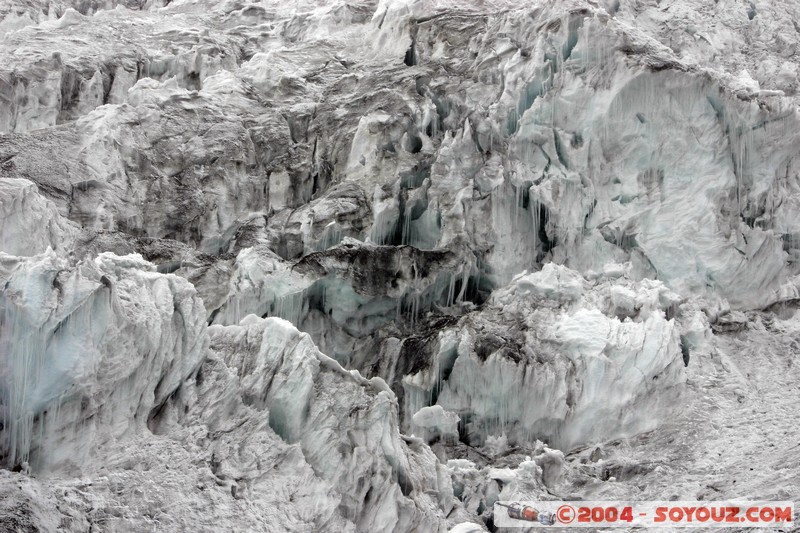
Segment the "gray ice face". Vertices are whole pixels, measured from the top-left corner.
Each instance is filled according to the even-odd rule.
[[[214,0],[9,0],[0,7],[0,460],[0,524],[12,513],[33,530],[163,531],[466,531],[487,525],[494,501],[560,496],[623,499],[793,498],[795,431],[784,423],[796,412],[800,229],[796,47],[800,7],[791,2],[609,1],[495,1],[221,2]]]

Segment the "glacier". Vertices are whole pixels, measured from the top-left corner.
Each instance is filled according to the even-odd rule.
[[[494,531],[492,504],[509,499],[664,500],[744,498],[800,501],[800,473],[793,420],[799,395],[796,359],[800,345],[800,120],[798,112],[800,7],[789,1],[513,0],[360,0],[355,2],[304,0],[9,0],[0,7],[0,457],[0,525],[13,531]]]

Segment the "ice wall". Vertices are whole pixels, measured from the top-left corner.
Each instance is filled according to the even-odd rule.
[[[167,526],[205,528],[203,508],[224,509],[224,528],[237,529],[236,517],[291,515],[289,530],[445,528],[449,489],[426,442],[440,455],[546,443],[566,447],[643,432],[667,417],[711,331],[743,327],[747,311],[797,301],[800,243],[796,48],[798,8],[790,2],[740,2],[558,1],[472,3],[453,1],[258,2],[12,0],[0,14],[0,214],[0,270],[3,282],[3,452],[8,465],[80,471],[101,452],[125,485],[170,486],[181,495],[168,504],[192,510],[198,521]],[[512,482],[530,497],[540,491],[547,461],[540,457],[512,471],[464,467],[465,475],[492,479],[463,498],[475,515]],[[157,525],[160,501],[122,490],[147,531]],[[125,442],[135,442],[142,463],[155,465],[152,483],[125,460]],[[111,480],[97,489],[110,516],[125,515]],[[343,373],[285,323],[264,317],[286,318],[343,367],[375,381]],[[193,476],[174,482],[160,454],[173,459]],[[209,322],[216,347],[202,355],[203,324]],[[67,451],[84,442],[100,444],[70,457]],[[332,391],[340,389],[359,400],[352,406]],[[285,457],[298,476],[276,469]],[[252,502],[275,501],[273,512]],[[292,409],[295,394],[308,411]],[[375,391],[380,377],[391,391]],[[74,531],[89,526],[76,517]]]
[[[67,253],[73,247],[79,231],[75,224],[59,216],[54,204],[40,195],[37,186],[29,180],[10,178],[0,178],[0,251],[7,254],[25,257],[42,253],[51,247],[54,251]]]
[[[238,388],[222,407],[216,404],[217,389],[194,385],[213,378],[205,367],[197,377],[180,389],[150,421],[150,427],[159,434],[177,435],[176,427],[194,425],[196,415],[212,427],[228,427],[229,419],[260,420],[268,422],[268,428],[258,429],[267,438],[271,433],[299,451],[303,462],[307,462],[317,477],[327,483],[338,515],[355,525],[355,531],[427,530],[443,531],[447,514],[459,512],[451,490],[449,474],[423,442],[404,437],[398,430],[397,399],[380,377],[367,380],[354,371],[346,371],[335,361],[319,352],[307,334],[300,332],[287,321],[279,318],[262,319],[250,314],[237,326],[210,326],[210,352],[223,361]],[[252,473],[238,472],[240,459],[220,449],[217,459],[220,463],[216,468],[220,476],[233,486],[236,494],[249,494],[253,489]]]
[[[207,344],[204,308],[193,287],[180,277],[153,273],[153,267],[138,256],[119,257],[103,253],[94,260],[71,265],[50,250],[27,259],[5,255],[3,261],[2,321],[0,325],[3,360],[2,387],[2,459],[7,468],[28,462],[37,472],[68,469],[79,472],[94,457],[96,446],[144,428],[150,410],[164,401],[201,362]]]
[[[508,287],[494,293],[486,308],[461,320],[457,326],[433,334],[427,347],[432,355],[430,367],[403,377],[404,409],[410,431],[420,430],[416,413],[432,404],[458,416],[460,440],[480,447],[491,437],[506,435],[511,443],[525,443],[539,439],[564,450],[613,435],[631,435],[654,428],[662,419],[668,416],[686,378],[681,343],[682,326],[673,315],[681,300],[659,282],[600,278],[591,282],[566,267],[547,264],[540,272],[518,276]]]
[[[400,434],[398,400],[381,378],[366,379],[319,352],[310,337],[282,319],[247,316],[240,325],[206,327],[207,313],[195,288],[182,277],[158,272],[156,266],[136,254],[121,256],[106,252],[85,260],[61,255],[50,247],[78,242],[76,250],[88,253],[92,248],[77,228],[58,214],[29,181],[6,179],[2,206],[7,231],[31,232],[30,256],[0,255],[0,351],[3,355],[0,378],[0,456],[7,468],[42,476],[46,484],[30,483],[29,490],[40,493],[43,503],[24,518],[43,525],[68,514],[67,531],[84,531],[96,506],[117,517],[105,519],[109,527],[130,527],[130,521],[118,519],[121,507],[140,516],[133,521],[144,529],[155,524],[168,531],[217,526],[213,515],[234,527],[267,523],[291,531],[332,528],[344,530],[446,530],[451,520],[467,518],[452,492],[449,474],[423,441]],[[209,488],[207,497],[178,488],[157,502],[142,487],[155,493],[176,483],[169,465],[182,464],[184,482]],[[305,272],[342,268],[347,253],[309,259]],[[152,518],[172,504],[194,508],[192,519],[156,520]],[[57,486],[69,496],[59,511],[52,510],[50,489]],[[71,486],[71,475],[98,479],[89,489]],[[28,499],[14,494],[11,499],[28,510]],[[89,498],[73,497],[76,489]]]

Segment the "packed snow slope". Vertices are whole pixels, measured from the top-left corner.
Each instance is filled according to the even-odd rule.
[[[493,531],[492,504],[500,498],[635,499],[800,498],[797,430],[800,277],[800,5],[789,0],[571,0],[497,1],[9,0],[0,7],[0,501],[0,529],[30,531]]]

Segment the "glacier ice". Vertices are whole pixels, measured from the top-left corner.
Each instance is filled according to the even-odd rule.
[[[752,462],[756,445],[786,431],[775,422],[792,404],[800,256],[798,133],[797,6],[789,2],[598,0],[469,3],[456,0],[313,1],[10,0],[0,7],[0,448],[2,495],[31,527],[72,531],[228,530],[484,531],[497,499],[563,496],[625,498],[738,494],[732,478],[708,487],[670,466],[680,454],[703,475],[714,470],[705,456],[723,459],[718,442],[740,439],[720,412],[758,430],[727,455],[732,473]],[[751,473],[752,482],[737,478],[753,494],[793,498]],[[781,457],[793,458],[791,450],[771,439]]]
[[[411,418],[414,426],[419,427],[425,434],[430,433],[435,437],[448,438],[458,437],[458,425],[460,418],[454,413],[445,410],[439,405],[421,407]]]
[[[53,204],[39,194],[36,185],[28,180],[9,178],[1,178],[0,183],[0,237],[0,245],[3,252],[10,255],[27,256],[43,253],[49,248],[58,251],[68,252],[78,235],[78,227],[56,214]],[[28,239],[22,240],[18,237],[25,233]]]
[[[355,525],[356,530],[412,529],[420,524],[444,524],[444,518],[456,505],[446,470],[421,443],[405,439],[398,431],[396,399],[381,378],[364,379],[357,372],[344,370],[337,362],[318,351],[307,334],[300,332],[287,321],[279,318],[262,319],[250,314],[235,326],[213,326],[208,329],[211,351],[237,383],[238,390],[220,406],[213,398],[215,388],[181,390],[151,417],[149,424],[157,434],[175,434],[174,426],[193,426],[197,415],[209,425],[209,439],[229,423],[226,419],[231,416],[260,419],[268,425],[268,434],[298,448],[302,459],[311,467],[315,476],[328,484],[337,515]],[[255,481],[236,480],[242,476],[251,476],[235,453],[231,459],[221,460],[219,476],[234,487],[236,494],[247,495]],[[208,380],[204,366],[193,382]]]
[[[667,411],[685,378],[680,336],[682,327],[676,318],[666,319],[666,311],[681,300],[658,281],[629,282],[630,289],[602,278],[593,285],[570,269],[549,263],[540,272],[520,275],[506,288],[495,292],[482,312],[469,315],[452,330],[443,330],[431,338],[432,365],[403,378],[405,411],[412,414],[432,403],[464,419],[461,437],[476,445],[482,445],[488,436],[504,434],[514,443],[539,439],[566,449],[611,435],[622,436],[652,429],[657,422],[648,413]],[[517,324],[516,329],[506,328],[506,324]]]
[[[71,266],[51,250],[29,258],[6,258],[6,267],[15,262],[3,275],[2,311],[3,393],[3,462],[10,467],[27,461],[40,471],[80,468],[92,460],[93,447],[143,427],[152,408],[165,400],[200,364],[206,344],[204,307],[191,284],[176,276],[158,274],[139,256],[119,257],[105,253],[90,261]]]

